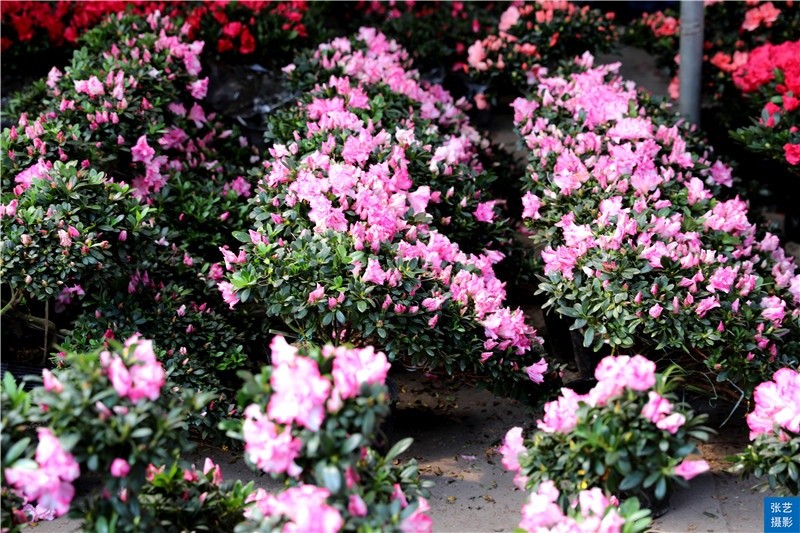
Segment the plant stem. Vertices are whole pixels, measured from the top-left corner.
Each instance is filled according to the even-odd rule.
[[[14,289],[11,298],[7,304],[0,309],[0,316],[1,316],[14,307],[21,299],[24,293],[21,289]]]

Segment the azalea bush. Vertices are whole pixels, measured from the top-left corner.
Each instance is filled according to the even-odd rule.
[[[496,25],[506,6],[504,2],[402,2],[358,1],[355,12],[351,16],[358,25],[380,27],[382,32],[409,50],[418,69],[427,77],[443,82],[451,71],[462,71],[466,65],[467,49],[474,40]]]
[[[256,228],[234,234],[243,243],[238,251],[223,249],[229,279],[218,286],[231,308],[242,303],[276,318],[301,341],[374,345],[387,352],[390,359],[449,371],[467,370],[492,377],[491,386],[519,395],[530,380],[541,382],[547,364],[532,351],[541,342],[520,311],[504,308],[505,290],[491,268],[503,255],[493,250],[476,255],[463,253],[458,244],[431,226],[447,225],[444,219],[473,218],[492,227],[495,201],[474,202],[472,174],[459,175],[455,169],[475,165],[467,136],[449,137],[432,153],[417,137],[416,123],[398,119],[379,94],[370,99],[365,90],[345,78],[334,78],[295,111],[301,117],[289,123],[297,127],[296,140],[274,146],[261,174],[257,197],[251,202]],[[370,67],[359,71],[359,65],[383,65],[394,74],[391,79],[422,101],[421,116],[449,123],[464,120],[452,106],[444,116],[430,93],[390,60],[375,61],[389,50],[401,58],[402,51],[373,30],[364,29],[360,37],[372,51],[349,53],[350,41],[341,40],[319,50],[330,51],[354,72],[354,77],[376,75]],[[449,186],[445,191],[434,190],[441,176]],[[471,216],[462,209],[471,203],[476,208]],[[381,129],[384,114],[391,130]],[[448,196],[462,197],[454,206]],[[427,140],[436,141],[433,126]],[[468,237],[465,227],[457,236]],[[445,204],[437,213],[437,201]]]
[[[220,466],[205,458],[202,469],[198,469],[194,464],[184,467],[177,464],[156,466],[151,464],[147,467],[144,484],[136,496],[141,506],[155,517],[153,527],[160,529],[207,531],[234,531],[235,527],[244,521],[244,515],[252,505],[247,501],[254,493],[254,481],[244,484],[239,480],[225,481],[222,476]],[[103,523],[99,516],[96,522],[87,521],[84,525],[87,529],[94,529]]]
[[[564,75],[541,76],[534,96],[514,101],[515,123],[530,152],[523,213],[541,246],[544,273],[538,290],[548,298],[545,306],[574,321],[572,327],[581,331],[585,347],[637,350],[653,358],[670,357],[692,371],[702,362],[721,381],[729,380],[735,389],[727,391],[733,398],[751,394],[754,387],[778,368],[797,363],[800,347],[797,343],[800,314],[800,275],[774,235],[761,233],[748,218],[747,204],[738,197],[725,199],[720,188],[732,185],[732,171],[682,127],[676,126],[668,113],[636,94],[633,87],[618,77],[614,66],[592,67],[592,57],[585,55]]]
[[[75,490],[72,482],[80,476],[80,467],[69,450],[72,441],[58,439],[49,428],[33,428],[29,423],[33,404],[30,393],[21,384],[16,382],[10,372],[3,375],[2,402],[2,469],[0,473],[0,484],[2,488],[2,527],[4,531],[20,531],[23,524],[44,520],[51,520],[66,513],[74,496]]]
[[[614,496],[608,497],[597,487],[579,492],[572,500],[565,511],[559,504],[560,492],[552,481],[541,482],[538,490],[531,494],[522,509],[522,517],[518,529],[527,532],[553,532],[566,531],[591,533],[601,531],[620,531],[624,533],[636,533],[648,530],[651,521],[648,509],[639,509],[639,502],[634,498],[627,499],[621,506]]]
[[[374,450],[380,421],[388,414],[390,398],[385,382],[390,366],[386,355],[370,347],[359,349],[328,345],[320,349],[311,345],[299,347],[289,345],[282,336],[272,340],[272,365],[263,367],[259,375],[247,377],[238,398],[243,410],[243,420],[227,422],[232,435],[244,441],[246,460],[256,468],[282,480],[288,488],[276,497],[260,489],[249,499],[256,504],[247,514],[252,528],[271,529],[288,522],[301,530],[318,523],[325,532],[343,529],[374,530],[428,524],[422,530],[430,530],[430,519],[425,517],[424,487],[419,480],[415,461],[395,464],[397,456],[409,447],[410,439],[398,442],[384,457]]]
[[[487,87],[486,91],[477,95],[475,99],[478,108],[485,108],[496,99],[497,92],[510,84],[519,91],[525,92],[534,81],[538,68],[553,66],[563,59],[589,50],[594,53],[609,51],[619,39],[613,22],[614,13],[603,13],[599,10],[566,1],[511,4],[501,16],[495,33],[473,43],[468,50],[468,71],[473,78]]]
[[[53,318],[54,325],[67,331],[66,348],[87,351],[103,345],[110,332],[125,337],[139,332],[157,340],[160,355],[180,385],[215,393],[217,399],[191,417],[201,436],[218,438],[217,422],[233,408],[233,390],[239,386],[234,371],[245,367],[254,341],[269,325],[242,315],[234,319],[213,288],[222,277],[218,246],[234,242],[230,234],[245,218],[252,186],[245,177],[254,153],[234,126],[223,123],[203,108],[209,80],[200,76],[202,41],[190,41],[173,20],[155,13],[145,18],[116,15],[86,34],[68,69],[52,69],[47,79],[13,100],[20,115],[16,125],[2,132],[3,164],[0,174],[3,184],[3,283],[10,292],[9,308],[23,300],[56,301],[55,310],[67,312]],[[27,309],[41,316],[39,308]]]
[[[758,117],[753,117],[753,125],[732,132],[733,138],[744,144],[748,149],[758,153],[762,153],[778,161],[796,173],[800,173],[800,134],[797,129],[800,125],[800,98],[800,67],[795,59],[800,53],[800,41],[788,41],[780,44],[766,44],[753,50],[749,55],[746,62],[731,74],[735,84],[755,106],[763,106]]]
[[[407,67],[408,53],[395,42],[373,29],[362,28],[356,37],[323,44],[316,51],[299,56],[293,65],[287,68],[290,83],[304,89],[299,106],[274,114],[270,119],[269,140],[287,145],[299,137],[301,150],[310,149],[360,130],[370,124],[389,132],[400,131],[408,162],[406,171],[412,183],[430,189],[430,199],[427,204],[433,226],[470,252],[507,247],[513,237],[503,218],[503,202],[494,197],[493,186],[501,169],[488,167],[497,150],[472,127],[463,109],[463,102],[456,102],[441,86],[428,84],[420,80],[417,72]],[[342,110],[351,113],[332,123],[328,122],[323,114]]]
[[[85,296],[85,288],[103,286],[107,279],[127,276],[132,273],[132,256],[137,248],[146,248],[155,235],[149,224],[149,209],[138,202],[127,185],[112,182],[103,174],[87,165],[78,165],[77,161],[49,163],[41,160],[16,176],[14,190],[3,195],[4,199],[13,198],[0,208],[0,227],[3,235],[0,268],[0,275],[12,292],[1,312],[10,311],[25,301],[44,302],[55,300],[57,310]]]
[[[206,42],[208,47],[207,54],[230,60],[245,59],[252,62],[261,62],[267,67],[279,67],[289,62],[297,50],[320,41],[326,33],[323,15],[330,14],[323,3],[316,3],[303,0],[281,1],[257,1],[185,3],[186,21],[189,26],[189,36]]]
[[[557,399],[545,405],[543,417],[536,422],[538,430],[525,440],[520,427],[512,428],[506,436],[501,451],[505,468],[516,473],[515,482],[521,489],[539,491],[539,499],[544,488],[558,497],[547,499],[566,513],[581,490],[596,487],[623,500],[634,496],[653,509],[663,506],[675,484],[687,486],[686,481],[710,468],[705,461],[688,459],[698,451],[692,439],[707,440],[710,429],[704,426],[706,415],[695,415],[687,405],[679,402],[673,391],[677,382],[670,378],[671,370],[656,374],[656,364],[637,354],[636,356],[608,356],[601,361],[594,373],[598,383],[584,395],[565,387]]]
[[[732,471],[741,473],[746,477],[753,476],[761,480],[758,486],[761,491],[771,490],[783,494],[797,496],[800,490],[800,373],[791,368],[784,368],[775,372],[772,380],[764,382],[756,387],[754,394],[754,410],[747,415],[751,443],[744,452],[732,458],[735,462]]]

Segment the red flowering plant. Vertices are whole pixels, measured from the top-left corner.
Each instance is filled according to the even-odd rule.
[[[206,54],[229,59],[241,58],[253,62],[262,62],[268,67],[279,67],[290,61],[296,50],[322,40],[326,31],[323,17],[326,12],[326,5],[302,0],[280,1],[260,0],[187,3],[186,21],[189,26],[189,37],[199,39],[207,43]]]
[[[365,531],[393,529],[431,531],[431,521],[424,513],[426,506],[424,484],[420,483],[415,460],[401,463],[396,458],[411,445],[411,438],[400,441],[384,456],[374,450],[380,422],[389,412],[389,392],[385,382],[390,365],[386,355],[369,347],[358,349],[328,345],[322,348],[306,345],[299,347],[289,345],[283,337],[277,336],[271,342],[271,365],[263,367],[260,375],[245,375],[245,383],[239,395],[239,404],[244,410],[243,420],[226,422],[232,436],[244,440],[246,461],[254,467],[284,482],[286,489],[278,495],[270,495],[260,488],[248,500],[256,503],[246,514],[248,521],[242,531],[271,530],[287,523],[299,530],[339,531],[343,529]]]
[[[595,52],[609,51],[617,41],[616,29],[613,23],[614,15],[564,0],[547,1],[513,4],[502,14],[496,32],[480,40],[475,41],[468,49],[467,71],[474,79],[487,87],[486,92],[475,96],[476,107],[486,109],[490,103],[488,99],[495,100],[497,91],[510,85],[523,93],[534,80],[538,68],[552,66],[565,57],[570,57],[588,50]]]
[[[687,405],[679,402],[673,391],[678,381],[670,377],[675,368],[657,374],[655,363],[640,355],[634,356],[608,356],[601,361],[595,371],[597,384],[583,395],[565,387],[557,399],[545,405],[543,417],[535,422],[538,430],[525,440],[521,427],[512,428],[507,434],[500,450],[504,467],[515,473],[515,483],[520,489],[539,491],[539,498],[532,496],[531,503],[541,500],[541,490],[556,491],[557,497],[547,499],[554,511],[566,512],[579,493],[593,487],[597,495],[614,496],[622,500],[637,499],[655,513],[664,508],[674,484],[687,486],[687,481],[710,468],[706,461],[688,459],[689,455],[698,453],[693,439],[706,440],[711,430],[703,425],[706,415],[695,415]],[[599,518],[617,521],[621,518],[613,515]]]
[[[762,479],[757,487],[764,491],[768,489],[784,494],[797,496],[800,492],[800,373],[791,367],[777,370],[771,379],[757,386],[754,393],[754,409],[747,416],[751,443],[745,451],[728,459],[735,461],[732,471]]]
[[[752,120],[754,124],[731,133],[732,137],[754,152],[763,153],[780,162],[796,173],[800,173],[800,134],[797,130],[800,126],[800,71],[800,41],[790,41],[779,44],[766,44],[751,51],[746,62],[732,73],[734,83],[754,106],[763,106],[759,117]]]
[[[794,2],[754,1],[740,2],[705,1],[702,103],[704,107],[712,112],[715,122],[721,122],[728,128],[746,125],[742,118],[749,114],[748,107],[739,97],[739,92],[731,81],[731,75],[745,63],[750,52],[760,46],[771,43],[780,43],[796,37],[796,29],[800,19],[800,10]],[[641,19],[630,24],[624,36],[628,43],[643,48],[656,56],[659,65],[666,68],[673,77],[669,90],[671,97],[677,99],[679,90],[678,84],[680,19],[676,11],[667,9],[643,15]]]
[[[738,198],[716,199],[721,186],[732,185],[731,170],[673,123],[672,117],[636,94],[633,84],[618,78],[615,65],[594,67],[588,54],[578,59],[566,74],[540,77],[533,97],[514,101],[515,123],[530,152],[523,214],[534,231],[534,240],[544,246],[541,256],[544,270],[538,290],[548,298],[545,306],[575,321],[572,328],[582,330],[585,347],[632,348],[651,357],[678,358],[687,370],[695,369],[695,361],[703,362],[719,381],[727,380],[749,397],[754,387],[778,368],[797,364],[800,348],[797,341],[800,324],[800,275],[774,235],[762,234],[748,219],[747,204]]]
[[[77,2],[69,1],[17,1],[3,3],[0,7],[0,50],[2,54],[2,68],[4,85],[14,74],[26,77],[32,74],[36,77],[44,75],[47,71],[37,71],[36,68],[46,68],[67,60],[83,34],[103,20],[109,14],[127,11],[144,16],[155,11],[176,13],[176,3],[142,0]]]

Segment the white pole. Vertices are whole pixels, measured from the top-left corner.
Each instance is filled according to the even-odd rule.
[[[679,78],[680,87],[679,108],[680,113],[692,122],[698,125],[700,124],[700,102],[703,46],[704,4],[703,0],[681,0],[680,39],[680,55]]]

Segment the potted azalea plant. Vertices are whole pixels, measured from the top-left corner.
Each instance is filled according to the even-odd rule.
[[[678,381],[671,377],[674,368],[657,374],[655,363],[640,355],[605,357],[594,372],[598,383],[583,395],[565,387],[557,399],[545,405],[543,417],[535,422],[538,430],[525,439],[521,426],[510,429],[501,448],[504,466],[515,473],[515,482],[520,489],[540,491],[545,487],[557,494],[556,502],[566,513],[572,499],[588,487],[598,487],[605,495],[613,495],[622,500],[637,498],[657,516],[666,511],[674,484],[686,485],[686,481],[710,468],[706,461],[689,458],[698,451],[694,440],[707,440],[711,430],[704,425],[706,414],[695,415],[686,404],[679,402],[673,391]]]

